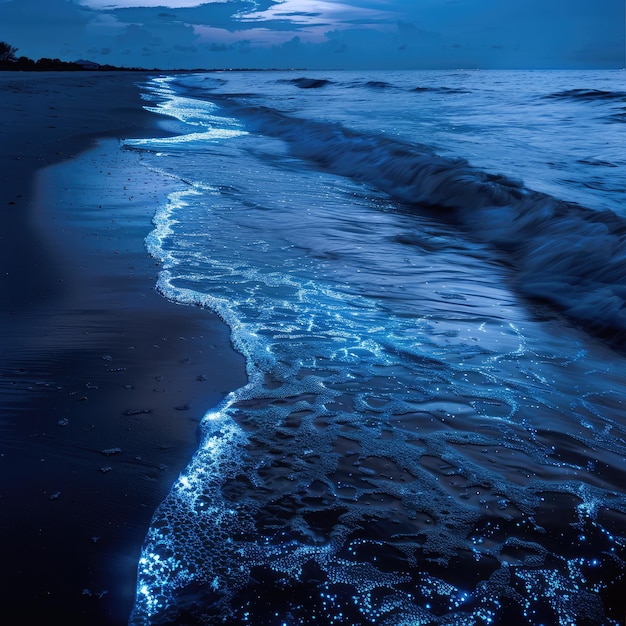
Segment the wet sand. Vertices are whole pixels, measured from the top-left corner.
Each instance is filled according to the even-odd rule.
[[[2,548],[2,607],[22,623],[125,624],[132,607],[137,559],[152,514],[196,449],[198,421],[229,391],[245,383],[244,361],[230,346],[228,328],[210,312],[168,302],[153,289],[159,267],[143,247],[156,208],[175,182],[142,166],[140,153],[120,150],[119,138],[155,135],[159,118],[143,110],[136,82],[147,78],[137,73],[82,73],[36,74],[0,73],[0,169],[0,528]]]

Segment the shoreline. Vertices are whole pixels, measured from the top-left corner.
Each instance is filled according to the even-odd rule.
[[[1,294],[0,417],[3,439],[0,448],[0,494],[5,580],[2,603],[25,623],[39,620],[96,624],[127,624],[134,597],[137,560],[152,514],[196,450],[198,421],[229,392],[246,383],[244,359],[231,347],[229,329],[211,312],[168,302],[154,290],[158,266],[143,246],[156,207],[175,186],[171,180],[141,166],[139,153],[120,149],[120,137],[156,136],[159,117],[142,109],[137,73],[105,75],[87,72],[48,76],[0,76],[4,144],[0,154],[3,182],[0,203]]]

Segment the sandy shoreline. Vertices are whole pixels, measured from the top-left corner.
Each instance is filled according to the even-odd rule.
[[[155,135],[157,117],[144,111],[135,82],[143,80],[139,74],[68,74],[24,75],[0,74],[1,135],[0,248],[0,345],[0,493],[3,566],[2,608],[21,616],[20,623],[125,624],[132,606],[136,560],[151,515],[197,446],[197,421],[229,391],[245,383],[243,358],[230,348],[228,329],[213,314],[167,302],[153,290],[158,266],[146,253],[142,240],[151,229],[150,218],[174,183],[142,167],[138,153],[119,150],[118,138]]]

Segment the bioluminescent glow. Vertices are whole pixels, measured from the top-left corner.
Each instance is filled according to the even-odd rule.
[[[604,188],[565,185],[549,164],[572,158],[571,170],[585,180],[589,170],[567,146],[510,155],[509,145],[527,124],[527,99],[551,120],[561,108],[552,97],[555,76],[501,75],[485,89],[485,76],[452,77],[410,73],[389,80],[346,73],[307,76],[235,74],[220,77],[197,75],[154,81],[149,86],[160,110],[182,122],[181,141],[171,138],[164,158],[152,155],[161,142],[142,141],[145,162],[185,182],[157,212],[147,246],[162,266],[157,289],[171,301],[214,309],[231,326],[233,345],[247,358],[249,383],[203,417],[199,449],[156,513],[143,548],[132,624],[161,624],[180,614],[198,624],[218,619],[235,624],[530,624],[619,623],[612,606],[624,577],[626,500],[621,489],[621,465],[626,457],[622,358],[595,338],[623,323],[617,309],[624,244],[620,217],[570,202],[575,195],[603,207],[616,197]],[[622,162],[620,148],[606,148],[607,120],[617,105],[606,100],[588,119],[610,162]],[[505,169],[523,162],[528,176],[547,186],[537,192],[506,174],[490,174],[489,158]],[[488,107],[496,84],[506,93],[507,130]],[[454,154],[475,144],[482,137],[479,167]],[[195,133],[218,130],[211,142],[184,140],[190,121]],[[386,104],[372,129],[372,97]],[[529,306],[521,294],[538,295],[542,284],[542,305]],[[450,139],[452,120],[472,119]],[[219,128],[238,131],[219,139]],[[447,146],[437,152],[426,141]],[[575,254],[584,241],[585,257]]]

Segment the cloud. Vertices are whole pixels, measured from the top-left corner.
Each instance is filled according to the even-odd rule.
[[[335,0],[283,0],[279,2],[274,2],[262,9],[251,12],[244,16],[244,20],[253,20],[264,21],[271,20],[279,16],[288,16],[294,22],[307,23],[311,20],[323,19],[332,23],[366,17],[373,19],[382,17],[384,12],[366,7],[361,3],[339,2]]]
[[[80,41],[87,25],[93,20],[97,19],[97,14],[68,0],[49,0],[45,2],[38,0],[14,0],[0,4],[0,38],[18,47],[19,53],[34,58],[46,57],[55,58],[60,55],[63,48],[73,47],[74,42]]]
[[[130,7],[135,8],[153,8],[157,7],[164,8],[177,8],[194,7],[202,4],[215,3],[225,3],[229,0],[78,0],[78,3],[96,10],[105,10]]]
[[[213,52],[224,52],[229,51],[234,49],[234,47],[231,43],[231,45],[222,43],[212,43],[210,46],[210,50]]]
[[[433,67],[621,67],[623,59],[624,0],[606,0],[593,4],[586,0],[385,0],[145,0],[0,0],[0,38],[20,48],[18,53],[33,57],[87,58],[110,63],[157,66],[164,68],[214,66],[218,64],[241,66],[243,52],[250,67],[277,67],[296,64],[302,67]]]

